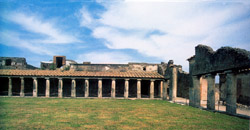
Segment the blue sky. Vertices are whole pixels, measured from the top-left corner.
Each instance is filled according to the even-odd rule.
[[[212,0],[191,0],[180,0],[177,2],[173,0],[115,0],[109,1],[95,0],[71,0],[67,1],[59,0],[50,1],[0,0],[0,56],[17,57],[25,57],[28,63],[38,67],[40,66],[40,61],[46,61],[51,60],[53,55],[65,55],[67,59],[71,59],[81,63],[84,61],[90,61],[93,63],[116,63],[139,62],[157,63],[164,62],[173,59],[176,64],[183,65],[184,70],[188,71],[188,63],[186,59],[194,55],[194,47],[199,44],[209,45],[215,50],[223,46],[228,46],[242,48],[250,51],[250,2],[241,0],[222,0],[218,1]]]

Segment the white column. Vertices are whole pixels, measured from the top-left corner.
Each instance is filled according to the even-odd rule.
[[[9,81],[8,90],[8,96],[12,96],[12,81],[11,77],[8,77]]]
[[[100,77],[98,80],[98,98],[102,98],[102,79]]]
[[[137,79],[137,98],[140,99],[141,97],[141,79]]]
[[[111,89],[111,97],[114,98],[116,97],[116,92],[115,94],[116,86],[116,79],[113,78],[112,80]]]
[[[89,97],[89,79],[87,77],[85,80],[85,97]]]
[[[50,97],[50,80],[47,76],[45,79],[46,79],[46,94],[45,95],[46,97]]]
[[[36,77],[33,77],[33,97],[37,97],[38,90],[38,86],[37,79]]]
[[[76,97],[76,82],[74,78],[72,79],[71,88],[71,97]]]
[[[61,98],[63,97],[63,82],[62,78],[57,78],[59,79],[58,84],[58,97]]]
[[[150,87],[150,98],[153,99],[154,97],[154,81],[156,80],[151,80]]]
[[[22,77],[20,77],[21,81],[21,87],[20,92],[20,96],[23,97],[25,96],[24,89],[24,78]]]
[[[125,83],[124,94],[124,98],[127,99],[129,94],[129,79],[125,79]]]

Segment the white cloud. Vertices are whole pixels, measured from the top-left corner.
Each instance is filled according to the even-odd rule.
[[[163,60],[173,59],[175,63],[183,65],[187,72],[188,62],[185,60],[194,54],[194,47],[198,44],[204,43],[213,47],[213,48],[217,48],[221,46],[230,46],[238,40],[239,42],[233,47],[243,47],[250,44],[249,37],[242,41],[242,36],[236,34],[236,32],[242,32],[246,35],[250,33],[249,27],[250,23],[245,17],[249,17],[250,8],[247,3],[240,1],[235,2],[229,1],[221,1],[223,2],[212,1],[200,2],[202,1],[190,2],[163,2],[165,1],[157,2],[126,2],[120,1],[122,2],[115,2],[108,6],[106,4],[107,11],[102,14],[99,19],[95,19],[95,25],[92,25],[93,35],[94,37],[103,39],[106,41],[105,45],[111,49],[134,49],[147,56],[154,56]],[[161,34],[148,34],[155,30],[161,32]]]
[[[83,6],[80,11],[78,15],[80,16],[78,16],[80,19],[80,25],[85,27],[89,27],[92,26],[94,21],[91,15],[87,9],[87,8]]]
[[[49,55],[51,56],[56,54],[52,52],[56,52],[55,50],[51,50],[43,46],[39,45],[35,45],[31,43],[30,42],[30,41],[20,39],[20,35],[17,33],[9,31],[3,31],[1,32],[0,33],[1,37],[0,38],[0,43],[8,46],[19,47],[17,48],[27,49],[32,52],[37,54],[44,55]]]
[[[58,25],[54,22],[48,21],[50,20],[45,20],[34,14],[28,14],[21,12],[10,12],[12,13],[5,14],[4,13],[3,18],[16,24],[19,25],[19,26],[14,26],[18,28],[13,31],[13,29],[6,30],[1,30],[0,40],[2,45],[3,44],[8,46],[12,46],[17,47],[22,49],[26,49],[36,54],[45,55],[49,55],[51,56],[59,53],[63,51],[61,44],[62,45],[75,43],[82,42],[72,34],[67,34],[65,30],[62,30],[57,27]],[[20,25],[21,29],[19,28]],[[21,31],[17,30],[20,29]],[[21,32],[24,31],[25,33]]]
[[[55,44],[66,44],[76,42],[81,42],[77,38],[71,35],[67,34],[66,34],[55,26],[55,25],[50,22],[43,20],[39,19],[39,17],[34,15],[28,15],[24,13],[17,12],[13,12],[9,14],[8,13],[7,19],[21,26],[26,30],[30,32],[35,33],[41,34],[46,36],[46,38],[42,39],[38,39],[34,41],[34,43],[38,43]]]
[[[79,63],[85,62],[102,63],[111,63],[115,64],[126,63],[131,62],[133,59],[127,55],[123,53],[117,52],[103,52],[97,51],[99,52],[92,52],[84,54],[79,55],[76,61]]]

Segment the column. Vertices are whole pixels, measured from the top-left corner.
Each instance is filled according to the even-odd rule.
[[[45,95],[46,97],[50,97],[50,80],[47,76],[45,79],[46,79],[46,94]]]
[[[36,77],[33,77],[33,97],[37,97],[38,90],[38,86],[37,79]]]
[[[62,78],[57,78],[59,79],[58,84],[58,97],[61,98],[63,97],[63,82]]]
[[[115,94],[116,86],[116,81],[113,77],[111,85],[111,97],[114,98],[116,97],[116,92]]]
[[[100,79],[102,78],[98,79],[98,98],[102,98],[102,79]]]
[[[8,96],[12,96],[12,81],[11,77],[8,77],[9,81],[8,90]]]
[[[85,81],[85,97],[89,97],[89,79],[86,78]]]
[[[20,77],[21,81],[21,87],[20,92],[20,96],[23,97],[25,96],[24,89],[24,78],[22,77]]]
[[[160,83],[158,87],[159,91],[158,89],[158,95],[161,99],[163,96],[163,81],[160,81]]]
[[[163,100],[167,100],[168,92],[167,94],[167,89],[169,84],[169,80],[165,80],[163,83]]]
[[[137,79],[137,98],[140,99],[141,97],[141,79]]]
[[[236,77],[232,72],[233,71],[226,71],[226,82],[227,90],[226,105],[226,112],[230,114],[236,114],[236,94],[237,90]]]
[[[153,99],[154,97],[154,81],[156,80],[151,80],[150,87],[150,98]]]
[[[171,83],[171,85],[169,91],[170,89],[169,98],[170,101],[174,101],[177,96],[177,68],[176,67],[172,67]]]
[[[226,84],[226,74],[222,73],[220,74],[219,75],[219,83],[220,87],[219,85],[220,91],[220,95],[219,93],[220,101],[223,101],[223,105],[226,100],[226,96],[227,92],[226,94],[227,89]]]
[[[193,88],[191,88],[191,95],[189,95],[190,97],[190,105],[194,107],[200,107],[200,88],[201,82],[200,84],[201,80],[201,77],[199,76],[192,76]]]
[[[74,78],[72,79],[71,88],[71,97],[76,97],[76,82]]]
[[[189,86],[189,106],[195,107],[193,106],[195,106],[194,103],[194,92],[193,83],[190,83],[193,85]],[[191,82],[193,82],[192,80]]]
[[[124,98],[127,99],[129,94],[129,79],[125,79],[125,83],[124,94]]]
[[[207,91],[207,109],[211,110],[215,110],[215,75],[209,74],[207,76],[207,88],[208,86]]]

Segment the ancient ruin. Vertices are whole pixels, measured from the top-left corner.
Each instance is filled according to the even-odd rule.
[[[210,47],[203,45],[198,45],[195,49],[195,56],[188,59],[190,68],[190,74],[192,77],[192,84],[189,88],[189,98],[190,102],[189,105],[196,107],[200,107],[201,93],[201,89],[204,83],[202,80],[206,79],[207,85],[207,108],[215,111],[215,77],[218,73],[220,77],[220,94],[222,99],[226,101],[226,111],[231,114],[236,114],[236,104],[237,100],[244,104],[249,105],[250,99],[249,92],[250,94],[250,81],[249,83],[250,75],[250,52],[242,49],[227,47],[223,47],[217,50],[218,51],[213,51]]]
[[[242,49],[227,47],[223,47],[214,52],[210,47],[203,45],[198,45],[195,49],[195,55],[188,59],[189,63],[189,73],[183,71],[181,65],[175,65],[172,59],[168,63],[162,62],[160,64],[142,63],[114,64],[93,64],[89,62],[78,63],[72,60],[66,59],[66,56],[54,56],[52,61],[41,62],[41,69],[36,69],[27,64],[25,58],[18,58],[0,57],[0,78],[1,84],[0,91],[0,95],[5,96],[18,96],[22,97],[26,96],[41,97],[61,97],[104,98],[135,98],[140,99],[144,98],[169,100],[174,102],[178,96],[189,100],[189,105],[195,107],[200,107],[203,100],[206,100],[207,109],[211,110],[215,110],[215,105],[217,101],[223,101],[226,105],[226,111],[231,114],[236,114],[236,103],[250,105],[250,58],[250,52]],[[219,78],[219,84],[215,84],[215,78],[217,74]]]
[[[0,69],[37,69],[37,68],[31,65],[27,64],[26,60],[25,58],[13,57],[0,57]]]

